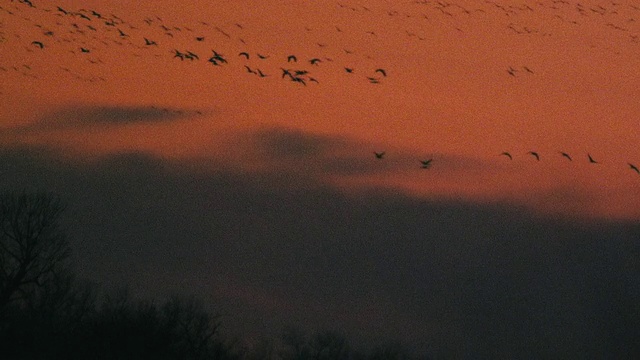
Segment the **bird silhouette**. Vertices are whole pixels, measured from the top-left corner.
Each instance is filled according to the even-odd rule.
[[[539,154],[537,152],[531,151],[527,153],[535,157],[537,161],[538,160],[539,161],[540,159]]]
[[[257,73],[248,66],[245,65],[244,67],[245,67],[248,73],[256,74],[257,76]]]
[[[426,160],[421,160],[421,167],[424,169],[428,169],[431,165],[431,163],[433,159],[430,159]]]
[[[240,55],[238,56],[243,56],[248,60],[250,56],[249,55],[247,52],[242,52],[238,54]]]
[[[499,155],[504,156],[508,157],[511,161],[512,159],[512,155],[508,152],[503,152]]]
[[[599,163],[593,159],[590,154],[588,154],[588,158],[590,163],[597,164]]]
[[[89,53],[90,51],[89,49],[82,47],[80,48],[81,52],[85,53]]]
[[[205,38],[203,37],[196,37],[196,41],[202,42],[202,40],[203,42]]]
[[[289,55],[287,58],[287,62],[297,62],[297,57],[294,55]]]
[[[321,59],[317,58],[312,58],[314,59],[310,59],[309,61],[311,65],[317,65],[320,61],[321,63]]]
[[[157,47],[157,42],[152,40],[150,40],[145,37],[144,39],[145,41],[145,45],[149,46],[153,45],[156,45]]]
[[[227,63],[226,59],[223,56],[223,55],[214,50],[212,50],[213,54],[211,58],[208,60],[211,62],[216,62]]]
[[[292,78],[293,78],[293,75],[291,74],[291,70],[287,69],[281,68],[282,72],[282,78],[286,77],[284,76],[288,76]]]
[[[258,53],[257,56],[261,59],[266,59],[270,56],[261,55],[263,54]]]
[[[184,60],[185,56],[185,54],[177,50],[173,50],[175,51],[174,59],[176,57],[180,58],[180,60]]]
[[[382,159],[384,157],[385,153],[384,151],[382,152],[374,152],[376,158],[378,159]]]
[[[385,78],[387,75],[387,74],[385,70],[380,68],[377,69],[373,72],[378,72],[382,74]]]
[[[296,76],[291,76],[291,80],[295,82],[301,83],[302,85],[306,86],[306,83],[304,79]]]
[[[354,70],[355,69],[346,67],[344,68],[347,73],[353,73]]]
[[[190,60],[199,60],[199,59],[198,55],[190,51],[187,51],[187,54],[184,55],[184,57]]]
[[[629,167],[637,173],[640,174],[640,169],[636,166],[630,163],[628,163]]]
[[[44,44],[42,42],[38,41],[32,41],[32,43],[30,44],[32,44],[39,47],[41,49],[45,48],[44,47]]]
[[[568,153],[564,152],[560,152],[561,155],[566,158],[570,161],[572,161],[572,159],[570,155]]]

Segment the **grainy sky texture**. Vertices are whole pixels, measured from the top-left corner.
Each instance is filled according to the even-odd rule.
[[[107,286],[125,283],[144,294],[195,293],[226,310],[229,329],[256,339],[288,323],[308,329],[335,328],[365,342],[395,337],[430,356],[513,358],[532,353],[543,356],[638,354],[640,289],[640,146],[640,1],[246,1],[92,1],[1,1],[0,9],[0,187],[58,192],[69,205],[68,225],[81,274]],[[433,159],[428,170],[419,161]]]

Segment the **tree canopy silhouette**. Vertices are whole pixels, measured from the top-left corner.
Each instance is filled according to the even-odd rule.
[[[64,208],[58,197],[50,194],[16,194],[7,192],[0,195],[0,317],[9,304],[24,298],[29,290],[43,285],[46,278],[52,276],[70,254],[70,250],[64,233],[59,228],[58,219]]]

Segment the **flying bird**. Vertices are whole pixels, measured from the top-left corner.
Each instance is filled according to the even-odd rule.
[[[32,44],[39,47],[41,49],[45,48],[44,47],[44,44],[42,42],[38,41],[34,41],[30,44]]]
[[[286,77],[284,76],[289,76],[289,77],[293,78],[293,76],[290,71],[292,70],[281,68],[282,72],[282,78]]]
[[[89,53],[90,51],[89,49],[82,47],[80,49],[82,53]]]
[[[378,159],[382,159],[384,157],[385,153],[384,151],[382,152],[374,152],[376,158]]]
[[[270,56],[267,56],[263,55],[259,53],[257,54],[260,59],[266,59]]]
[[[289,55],[287,58],[287,62],[297,62],[297,57],[294,55]]]
[[[511,161],[512,159],[512,155],[508,152],[503,152],[499,155],[504,156],[508,157]]]
[[[191,60],[199,60],[199,59],[198,55],[190,51],[187,51],[187,53],[184,57]]]
[[[145,37],[144,39],[145,41],[145,45],[149,46],[153,45],[156,45],[157,47],[157,42],[152,40],[150,40]]]
[[[570,161],[572,161],[572,159],[570,155],[565,152],[560,152],[561,155],[566,158]]]
[[[248,60],[250,56],[249,55],[247,52],[242,52],[238,54],[240,55],[238,56],[243,56]]]
[[[180,60],[184,60],[185,56],[186,55],[181,52],[177,50],[173,50],[175,51],[174,59],[176,57],[180,58]]]
[[[597,164],[599,163],[593,159],[590,154],[588,154],[588,158],[590,163]]]
[[[311,59],[309,61],[311,65],[317,65],[320,61],[321,63],[321,59],[315,58]]]
[[[303,78],[291,76],[291,80],[295,82],[301,83],[302,85],[306,86],[306,83],[304,79]]]
[[[200,42],[204,41],[205,38],[203,37],[196,37],[196,40]]]
[[[353,73],[354,70],[355,69],[346,67],[344,68],[347,73]]]
[[[537,161],[538,160],[539,161],[540,159],[539,154],[537,152],[531,151],[527,153],[535,157]]]
[[[630,163],[628,163],[629,167],[637,173],[640,174],[640,169],[634,165]]]
[[[428,169],[431,165],[431,163],[433,159],[427,159],[429,160],[424,160],[420,161],[422,165],[421,167],[424,169]]]
[[[208,60],[211,62],[216,66],[218,61],[222,63],[227,63],[226,59],[223,56],[223,55],[214,50],[212,50],[213,54],[211,58]]]
[[[387,76],[386,71],[384,69],[380,68],[378,69],[377,69],[373,72],[378,72],[382,74],[385,78]]]

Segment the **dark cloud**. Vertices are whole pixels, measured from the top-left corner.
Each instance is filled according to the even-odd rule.
[[[421,167],[421,160],[432,159],[435,166],[431,169],[435,176],[459,176],[462,171],[468,174],[500,170],[495,164],[476,158],[444,153],[416,153],[406,149],[382,149],[374,144],[339,136],[307,133],[296,129],[276,128],[268,128],[248,134],[250,139],[248,150],[254,159],[269,168],[285,170],[291,173],[321,176],[360,176],[376,174],[395,174],[419,171]],[[376,159],[374,155],[376,151],[386,151],[384,159]]]
[[[160,108],[152,106],[69,106],[48,114],[32,123],[22,126],[7,129],[7,131],[13,134],[21,134],[48,131],[75,129],[83,129],[100,128],[133,124],[158,123],[180,120],[200,115],[202,111],[185,110],[165,108]]]
[[[508,204],[484,204],[418,199],[385,190],[346,194],[317,180],[306,178],[304,187],[297,183],[301,179],[268,172],[252,173],[184,161],[177,163],[138,153],[121,154],[80,162],[48,150],[23,148],[0,152],[0,189],[26,189],[55,191],[69,204],[64,224],[73,238],[74,259],[81,274],[107,287],[127,283],[139,294],[157,296],[173,292],[195,293],[228,315],[223,318],[224,328],[246,334],[277,334],[287,323],[310,329],[326,328],[342,330],[357,341],[369,344],[389,338],[398,339],[437,358],[633,358],[639,356],[640,317],[637,305],[640,301],[640,223],[588,223],[546,218]],[[283,139],[272,145],[279,156],[306,154],[317,159],[347,144],[314,137],[288,148]],[[266,142],[287,138],[278,134]]]

